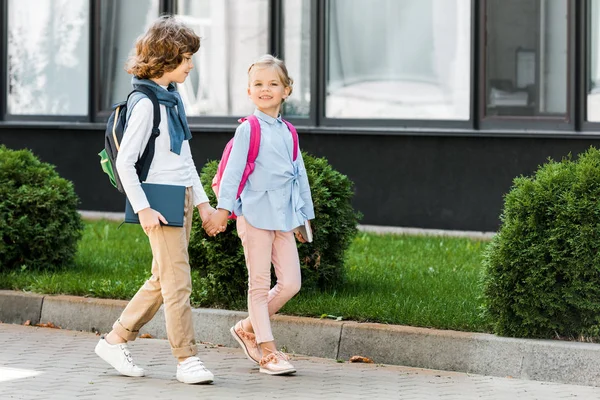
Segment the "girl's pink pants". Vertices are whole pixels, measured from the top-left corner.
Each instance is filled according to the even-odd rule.
[[[301,276],[299,258],[294,233],[259,229],[254,227],[247,222],[244,217],[237,217],[237,231],[243,246],[249,279],[248,294],[248,312],[258,343],[274,341],[269,317],[274,314],[301,289]],[[271,289],[271,262],[274,267],[278,283]]]

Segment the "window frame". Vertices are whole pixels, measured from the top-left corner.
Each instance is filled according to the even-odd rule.
[[[93,60],[91,56],[94,51],[93,42],[93,31],[94,27],[92,18],[94,14],[94,4],[97,0],[89,0],[88,19],[89,28],[88,31],[88,82],[87,111],[85,115],[58,115],[36,114],[10,114],[8,111],[8,49],[8,1],[2,1],[0,5],[0,21],[2,24],[0,31],[0,122],[22,123],[26,124],[30,122],[36,124],[47,122],[52,123],[58,122],[75,123],[88,123],[93,121],[91,107],[93,94],[92,87],[92,83],[95,78],[92,74],[95,72],[94,67]]]
[[[334,118],[326,117],[327,70],[329,57],[329,53],[327,37],[329,7],[331,0],[319,2],[319,25],[320,29],[319,36],[319,54],[320,62],[318,66],[317,75],[320,79],[318,91],[319,105],[317,121],[321,127],[368,128],[380,129],[384,128],[407,129],[418,129],[438,128],[442,134],[445,130],[452,131],[457,129],[470,130],[475,130],[474,96],[473,96],[475,69],[475,40],[476,4],[479,0],[470,0],[471,15],[470,52],[470,64],[469,113],[469,119],[463,120],[435,120],[419,119],[355,118]]]
[[[576,68],[575,55],[577,51],[577,39],[576,18],[578,13],[576,0],[560,0],[567,1],[567,78],[566,94],[567,98],[567,109],[564,117],[540,116],[486,116],[487,100],[486,101],[487,84],[486,74],[487,38],[486,32],[487,24],[487,5],[490,0],[481,0],[478,16],[480,21],[479,32],[478,60],[479,64],[478,78],[479,116],[480,114],[479,127],[480,131],[506,130],[526,132],[527,136],[535,136],[536,132],[551,131],[564,131],[576,134],[576,122],[578,118],[575,112],[578,108],[576,103],[577,99],[576,92],[578,85],[576,81]]]
[[[222,116],[214,115],[206,115],[194,116],[188,115],[187,120],[191,128],[209,128],[217,131],[224,130],[230,131],[231,127],[236,127],[240,124],[236,121],[243,115],[226,115]],[[279,14],[281,9],[281,4],[277,4],[283,0],[267,0],[268,4],[267,9],[268,15],[267,19],[268,23],[267,30],[267,47],[266,51],[274,55],[278,54],[278,47],[281,42],[277,37],[275,29],[279,29],[280,24],[275,20]],[[160,13],[177,14],[177,0],[161,0],[161,4],[164,6]]]
[[[304,132],[321,134],[400,135],[426,135],[468,137],[486,136],[501,137],[557,137],[568,138],[600,136],[600,122],[586,122],[587,106],[587,82],[590,42],[589,32],[591,28],[590,1],[568,0],[567,55],[567,112],[565,118],[547,117],[485,117],[485,68],[486,10],[487,0],[471,0],[470,103],[470,119],[464,121],[444,120],[358,119],[326,118],[325,114],[327,55],[327,12],[331,0],[310,0],[310,38],[310,89],[311,99],[308,116],[288,118]],[[80,116],[26,115],[8,115],[8,65],[8,2],[0,2],[0,94],[0,125],[21,126],[59,126],[63,124],[67,128],[100,126],[106,122],[112,110],[100,109],[100,94],[102,90],[97,62],[101,58],[100,39],[100,8],[104,0],[90,0],[89,31],[89,73],[88,114]],[[285,57],[284,28],[284,0],[268,0],[268,51],[281,57]],[[236,116],[190,116],[189,121],[193,129],[209,129],[215,132],[230,132],[232,127],[237,127]],[[159,14],[176,13],[177,0],[159,0]]]
[[[8,73],[7,62],[7,49],[8,45],[7,41],[8,33],[8,8],[7,1],[2,1],[0,4],[0,121],[4,120],[7,113],[7,99],[8,95],[7,90]]]
[[[588,92],[588,78],[590,70],[591,52],[591,29],[593,25],[591,11],[591,0],[585,0],[579,4],[579,17],[577,21],[578,28],[579,48],[580,50],[576,60],[578,64],[577,72],[578,76],[578,87],[580,91],[578,96],[579,104],[578,120],[580,121],[580,129],[582,133],[587,134],[600,132],[600,121],[587,121]]]
[[[310,81],[309,90],[311,98],[309,109],[309,114],[306,116],[290,116],[282,115],[285,119],[297,126],[306,126],[317,127],[317,116],[316,100],[318,91],[316,83],[318,67],[318,36],[318,15],[319,0],[310,0],[310,29],[311,31],[309,49],[310,55],[309,71]],[[282,0],[271,0],[274,9],[272,15],[272,22],[275,28],[271,30],[273,39],[272,50],[272,54],[280,58],[285,60],[285,52],[286,48],[285,37],[285,2]]]
[[[90,0],[94,5],[92,17],[93,33],[91,40],[91,45],[93,50],[90,55],[91,63],[94,73],[91,82],[90,94],[92,93],[90,101],[90,111],[91,121],[103,123],[107,122],[109,117],[112,112],[111,108],[105,109],[101,106],[102,102],[101,94],[102,90],[99,62],[102,56],[101,41],[101,9],[103,0]],[[176,1],[172,0],[159,0],[158,16],[175,12],[176,5]]]

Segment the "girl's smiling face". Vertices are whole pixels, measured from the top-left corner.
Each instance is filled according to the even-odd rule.
[[[266,114],[276,118],[279,113],[282,101],[288,97],[290,91],[290,87],[285,87],[282,82],[276,67],[267,67],[263,68],[253,68],[250,73],[249,80],[248,95],[257,108]]]

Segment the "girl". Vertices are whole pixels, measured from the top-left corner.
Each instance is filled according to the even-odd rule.
[[[209,204],[193,161],[188,141],[191,137],[182,102],[173,82],[183,83],[193,67],[192,56],[199,49],[200,39],[192,30],[169,15],[158,19],[136,43],[134,56],[128,61],[127,72],[134,75],[132,79],[133,86],[143,85],[153,90],[159,100],[161,117],[160,132],[155,144],[155,151],[146,182],[186,186],[184,227],[171,227],[161,214],[150,207],[135,170],[135,163],[143,152],[150,137],[153,119],[153,106],[151,100],[137,92],[130,96],[128,110],[132,108],[117,158],[116,166],[127,196],[134,210],[138,214],[141,226],[149,238],[153,256],[152,275],[137,292],[113,326],[113,330],[99,341],[95,349],[95,353],[121,373],[128,376],[144,376],[144,370],[134,364],[126,341],[135,340],[140,328],[151,320],[163,302],[167,332],[173,355],[178,359],[176,379],[184,383],[204,383],[213,381],[213,374],[205,368],[198,357],[189,298],[192,288],[188,252],[188,248],[194,205],[198,208],[201,217],[204,221],[214,210]]]
[[[293,159],[293,136],[281,118],[280,113],[282,103],[292,92],[292,81],[283,62],[270,55],[265,55],[248,68],[248,95],[256,107],[254,114],[260,123],[261,139],[254,170],[250,176],[240,197],[236,199],[237,192],[246,163],[249,148],[250,128],[248,121],[241,124],[235,133],[233,145],[220,185],[217,210],[203,225],[209,235],[215,235],[223,230],[231,211],[237,215],[237,231],[243,246],[249,279],[248,290],[248,305],[249,317],[237,323],[230,331],[241,346],[250,360],[260,365],[260,372],[273,375],[291,374],[296,371],[285,354],[277,350],[271,329],[270,316],[274,314],[299,291],[301,284],[300,264],[293,231],[307,221],[315,218],[310,189],[300,150],[295,162]],[[277,284],[270,290],[271,262],[274,266],[277,278]],[[303,243],[304,238],[297,231],[296,238]]]

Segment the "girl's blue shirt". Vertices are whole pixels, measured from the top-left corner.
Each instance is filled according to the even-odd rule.
[[[274,118],[256,109],[254,114],[259,120],[261,131],[261,140],[254,171],[249,177],[240,198],[236,200],[237,191],[246,164],[250,140],[250,125],[246,120],[237,128],[231,152],[221,182],[217,208],[225,209],[245,218],[251,225],[259,229],[289,231],[303,224],[307,220],[314,219],[314,208],[305,167],[300,150],[294,163],[293,158],[293,143],[292,134],[280,117]]]

